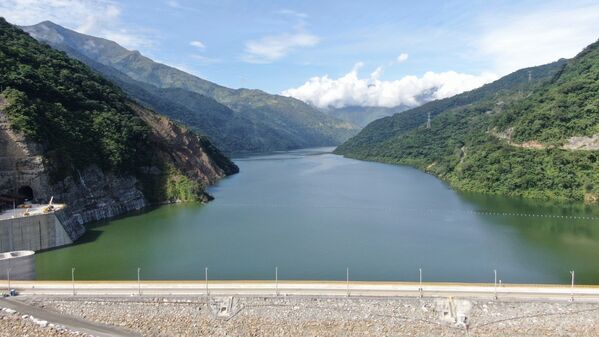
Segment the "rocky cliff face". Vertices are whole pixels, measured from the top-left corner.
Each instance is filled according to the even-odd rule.
[[[225,176],[240,172],[238,167],[225,156],[205,137],[199,135],[165,117],[143,108],[135,104],[131,104],[132,109],[151,127],[152,133],[151,139],[157,149],[159,149],[158,155],[162,156],[162,162],[170,162],[189,178],[199,181],[205,186],[211,185]]]
[[[46,193],[53,195],[56,201],[67,204],[66,208],[59,212],[58,216],[72,240],[79,238],[85,231],[83,225],[90,222],[99,221],[143,209],[149,204],[139,186],[138,180],[132,176],[117,176],[113,174],[104,172],[96,166],[92,166],[82,171],[78,171],[75,176],[70,176],[59,182],[48,186]]]
[[[105,171],[94,165],[82,170],[75,170],[74,174],[56,182],[52,181],[42,146],[29,141],[11,129],[11,125],[2,110],[5,103],[0,96],[0,195],[10,196],[21,195],[28,189],[33,193],[33,199],[38,202],[47,202],[53,195],[55,202],[68,204],[65,209],[56,213],[73,242],[85,232],[84,224],[107,219],[141,209],[156,201],[156,195],[148,195],[153,192],[144,189],[144,185],[139,177],[132,175],[119,175]],[[238,172],[237,166],[224,156],[206,139],[174,123],[168,119],[133,104],[132,109],[151,127],[151,141],[155,158],[150,166],[142,169],[146,172],[146,179],[153,180],[153,185],[160,189],[167,178],[166,165],[191,181],[199,182],[202,188],[198,196],[199,200],[206,201],[212,199],[203,188],[214,183],[225,176]]]

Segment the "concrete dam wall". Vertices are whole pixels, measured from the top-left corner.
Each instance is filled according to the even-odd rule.
[[[31,250],[36,251],[74,243],[68,234],[55,213],[48,213],[50,214],[35,215],[10,219],[5,219],[0,221],[0,252],[19,250]]]
[[[92,165],[58,181],[51,181],[44,157],[44,151],[41,145],[29,141],[21,134],[14,132],[3,110],[5,103],[0,95],[0,252],[24,249],[35,251],[70,244],[85,234],[85,223],[103,220],[147,207],[147,202],[140,188],[138,180],[132,176],[120,176],[102,171],[99,167]],[[67,204],[66,208],[56,212],[40,215],[23,216],[24,209],[16,207],[20,212],[11,218],[5,214],[21,203],[26,200],[35,204],[46,204],[53,197],[55,203]]]

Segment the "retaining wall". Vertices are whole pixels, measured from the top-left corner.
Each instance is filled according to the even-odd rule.
[[[35,279],[35,259],[33,251],[14,251],[12,252],[0,253],[0,279],[5,279],[8,277],[7,272],[10,268],[10,280],[31,280]]]
[[[73,242],[54,212],[49,214],[35,215],[3,220],[0,221],[0,252],[23,250],[29,250],[36,251],[74,243]]]

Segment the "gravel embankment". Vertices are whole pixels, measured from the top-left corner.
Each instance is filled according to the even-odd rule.
[[[465,300],[460,299],[376,298],[252,297],[229,297],[213,298],[208,307],[204,298],[84,298],[29,298],[28,303],[87,320],[121,327],[150,336],[411,336],[594,336],[599,336],[599,303]]]

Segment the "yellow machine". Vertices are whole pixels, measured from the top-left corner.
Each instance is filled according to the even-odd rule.
[[[53,196],[52,196],[47,206],[43,208],[43,212],[45,213],[49,213],[53,211],[54,211],[53,200]]]

